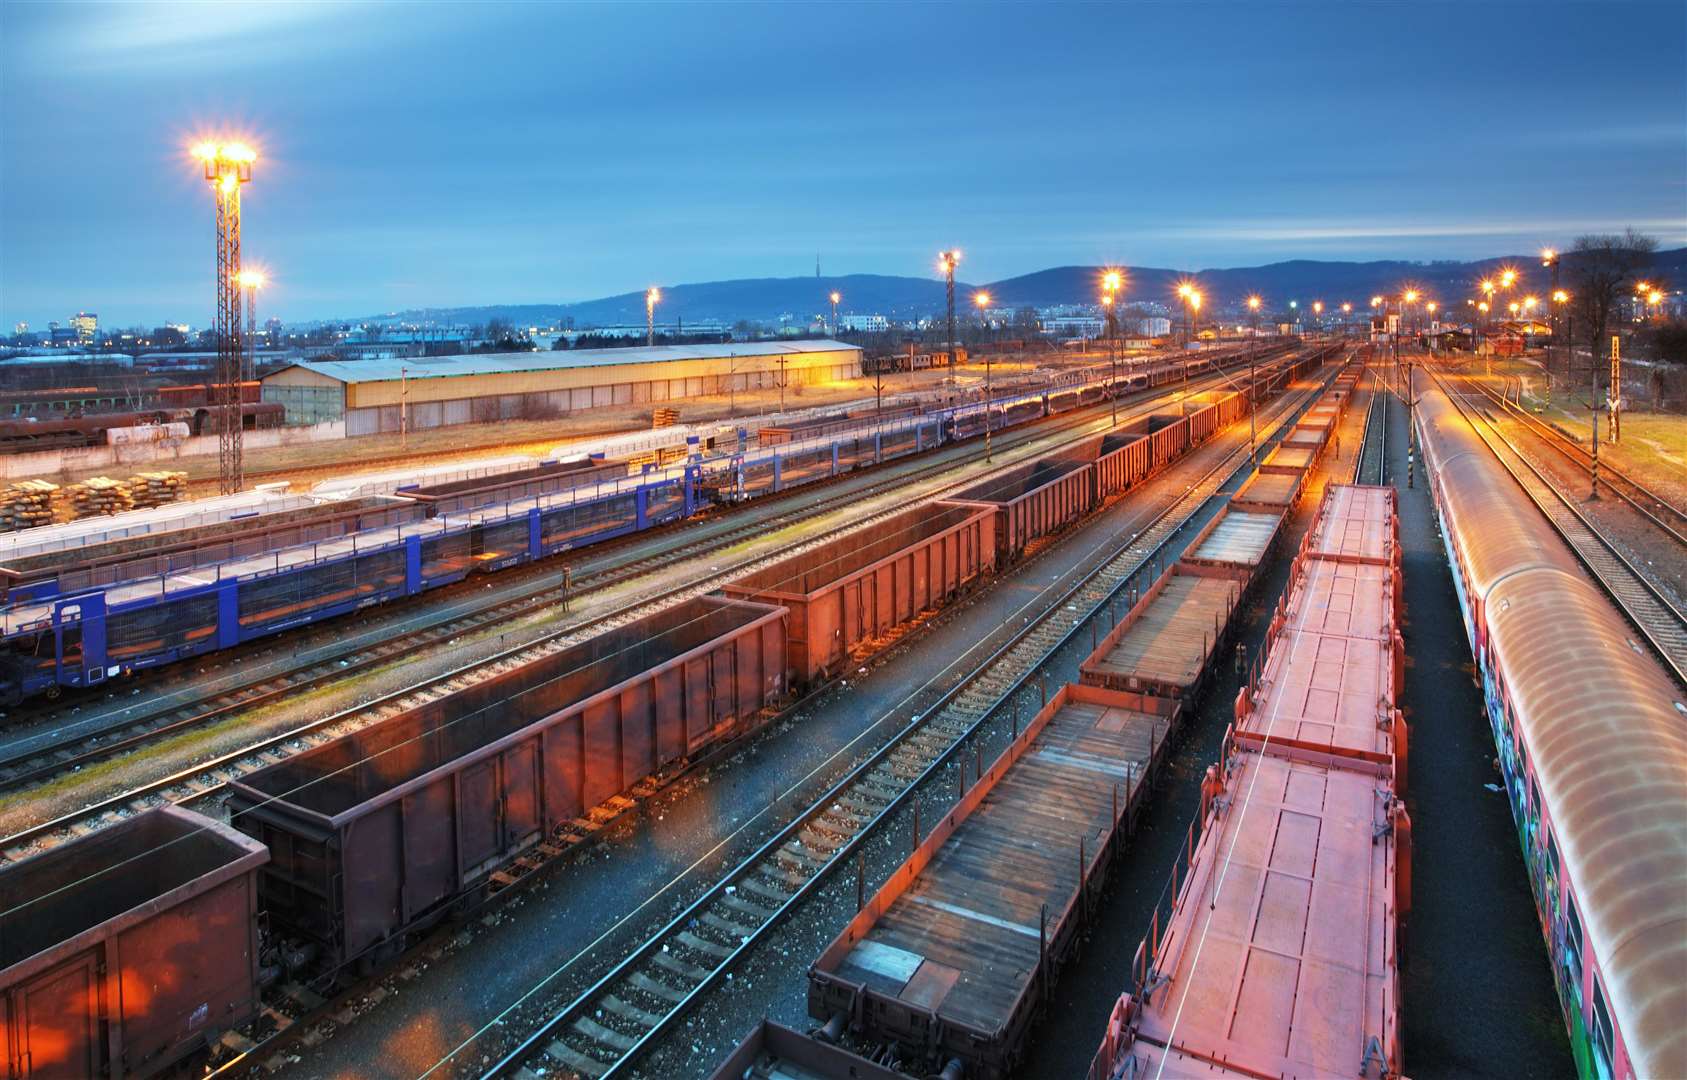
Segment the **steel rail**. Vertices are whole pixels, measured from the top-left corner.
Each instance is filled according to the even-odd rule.
[[[981,728],[1026,689],[1049,657],[1066,645],[1129,585],[1175,535],[1248,461],[1247,446],[1239,444],[1154,516],[1143,529],[1101,557],[1050,604],[861,762],[630,954],[484,1072],[486,1078],[502,1076],[542,1056],[593,1080],[620,1075],[723,977],[728,969],[785,918],[829,875],[947,765]],[[1328,387],[1332,374],[1294,403],[1279,404],[1278,434]],[[614,1057],[605,1062],[561,1041],[570,1029]],[[643,973],[646,966],[659,967],[694,984],[685,992]],[[591,1018],[608,1012],[645,1030],[635,1038]],[[692,931],[707,924],[737,940],[725,946]],[[669,1001],[666,1013],[655,1013],[636,1002]],[[1090,603],[1080,610],[1071,601],[1086,594]],[[830,848],[823,860],[807,853]],[[708,969],[683,957],[712,962]]]
[[[1687,535],[1665,518],[1687,526],[1687,510],[1674,505],[1606,461],[1600,466],[1599,473],[1602,482],[1633,508],[1679,544],[1687,548]],[[1554,427],[1542,421],[1480,381],[1469,379],[1467,385],[1473,386],[1492,403],[1500,406],[1509,415],[1521,421],[1530,432],[1580,468],[1582,472],[1591,474],[1592,453]]]
[[[1681,686],[1687,687],[1687,615],[1625,556],[1605,533],[1547,475],[1516,447],[1484,411],[1465,394],[1455,389],[1452,380],[1443,374],[1426,368],[1451,402],[1576,555]]]

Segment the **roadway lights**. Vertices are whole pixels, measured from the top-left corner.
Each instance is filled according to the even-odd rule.
[[[834,336],[838,333],[838,306],[841,300],[841,293],[835,290],[828,294],[832,309],[832,332]]]
[[[660,288],[652,287],[647,290],[645,298],[647,311],[647,346],[654,346],[654,310],[656,305],[661,299]]]
[[[1552,295],[1552,302],[1562,304],[1567,303],[1570,298],[1566,290],[1558,289]]]
[[[1250,311],[1257,313],[1261,307],[1262,301],[1258,295],[1252,295],[1247,300],[1247,305]]]
[[[1516,282],[1518,276],[1516,271],[1508,268],[1502,272],[1500,280],[1501,287],[1506,288],[1511,288]]]

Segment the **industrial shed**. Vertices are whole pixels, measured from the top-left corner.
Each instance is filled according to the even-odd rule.
[[[398,359],[298,362],[263,378],[262,401],[284,404],[289,425],[344,420],[347,435],[418,430],[463,423],[552,417],[595,407],[671,402],[707,395],[786,385],[813,384],[861,376],[861,352],[857,347],[833,340],[802,341],[542,352],[496,353]]]

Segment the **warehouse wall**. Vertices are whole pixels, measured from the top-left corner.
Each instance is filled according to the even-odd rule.
[[[419,401],[416,380],[410,381],[409,426],[414,431],[466,423],[485,423],[517,419],[547,419],[598,407],[670,403],[698,397],[779,386],[780,373],[776,369],[739,371],[589,384],[569,388],[496,393]],[[344,414],[348,436],[401,431],[401,406],[394,400],[391,404],[367,392],[373,384],[358,385]],[[829,358],[831,363],[789,364],[786,369],[787,387],[860,377],[858,354],[822,353],[809,356]],[[645,369],[670,369],[675,365],[663,364],[615,365],[580,371],[602,375],[644,374]],[[462,393],[460,383],[473,383],[490,377],[475,376],[435,382],[439,386],[452,386]],[[527,381],[535,372],[500,378],[501,389]]]

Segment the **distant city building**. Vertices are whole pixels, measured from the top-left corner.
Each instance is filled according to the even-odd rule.
[[[649,329],[644,322],[634,324],[622,324],[581,328],[563,332],[571,344],[581,336],[606,339],[645,339]],[[714,318],[691,322],[655,323],[655,333],[659,336],[698,335],[728,335],[731,329]]]
[[[1090,315],[1054,315],[1039,318],[1041,333],[1045,336],[1064,338],[1097,338],[1105,331],[1106,322],[1101,317]]]
[[[78,312],[71,320],[71,326],[74,330],[77,339],[85,344],[94,342],[98,335],[98,317],[96,313],[88,312]]]
[[[843,330],[867,333],[876,333],[888,331],[890,323],[887,317],[879,314],[844,314],[839,316],[839,322]]]
[[[1171,331],[1171,324],[1169,318],[1159,317],[1148,317],[1123,320],[1128,328],[1129,332],[1148,337],[1161,337],[1168,336]]]
[[[17,336],[22,336],[29,333],[29,326],[27,322],[21,321],[15,324],[13,333]]]

